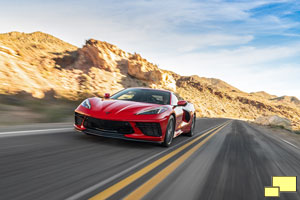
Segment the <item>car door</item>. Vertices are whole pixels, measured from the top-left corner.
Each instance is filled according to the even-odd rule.
[[[174,110],[176,117],[175,132],[174,136],[176,136],[182,133],[181,126],[183,115],[183,111],[182,106],[177,106],[178,100],[178,98],[172,93],[171,99],[171,103],[174,107],[175,106]]]

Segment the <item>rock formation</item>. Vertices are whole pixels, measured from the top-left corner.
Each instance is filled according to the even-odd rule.
[[[124,88],[137,86],[168,89],[174,91],[182,98],[193,102],[197,111],[197,116],[202,117],[223,117],[254,120],[260,116],[269,116],[276,115],[282,118],[288,118],[291,122],[291,126],[295,129],[300,129],[300,101],[295,97],[278,97],[270,95],[265,92],[249,93],[244,92],[218,79],[195,76],[181,76],[173,72],[161,69],[156,65],[149,62],[138,54],[134,54],[128,53],[109,43],[91,39],[86,41],[85,45],[81,48],[76,47],[48,34],[37,32],[28,34],[16,32],[0,34],[0,94],[12,95],[24,91],[37,98],[43,98],[46,92],[53,91],[56,98],[64,98],[74,100],[79,100],[91,96],[101,96],[106,92],[114,93]]]

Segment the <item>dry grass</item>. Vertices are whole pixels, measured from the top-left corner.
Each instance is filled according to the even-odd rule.
[[[0,116],[0,126],[33,123],[64,122],[68,122],[73,120],[73,114],[75,109],[80,102],[78,101],[72,101],[65,99],[58,99],[49,97],[45,97],[45,99],[40,99],[34,98],[29,94],[22,93],[17,95],[0,95],[0,107],[1,111]]]

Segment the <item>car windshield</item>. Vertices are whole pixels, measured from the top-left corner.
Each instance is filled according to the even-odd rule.
[[[154,90],[148,89],[132,88],[128,88],[130,89],[126,89],[119,92],[110,97],[111,99],[122,100],[140,102],[149,103],[165,105],[169,105],[170,103],[170,93],[166,91]]]

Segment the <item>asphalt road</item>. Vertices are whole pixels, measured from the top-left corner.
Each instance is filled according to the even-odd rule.
[[[177,137],[170,148],[164,148],[155,144],[119,140],[86,135],[61,127],[63,131],[56,130],[40,132],[35,130],[22,133],[0,134],[0,199],[8,200],[59,199],[86,199],[90,198],[99,199],[105,198],[112,199],[149,199],[162,200],[191,199],[216,200],[221,199],[236,200],[247,200],[264,199],[264,186],[271,186],[271,176],[300,176],[300,148],[298,143],[288,136],[278,135],[267,129],[238,120],[216,119],[198,119],[196,126],[197,134],[191,138],[184,136]],[[288,199],[293,200],[300,199],[300,185],[298,179],[297,192],[280,194],[280,199]]]

